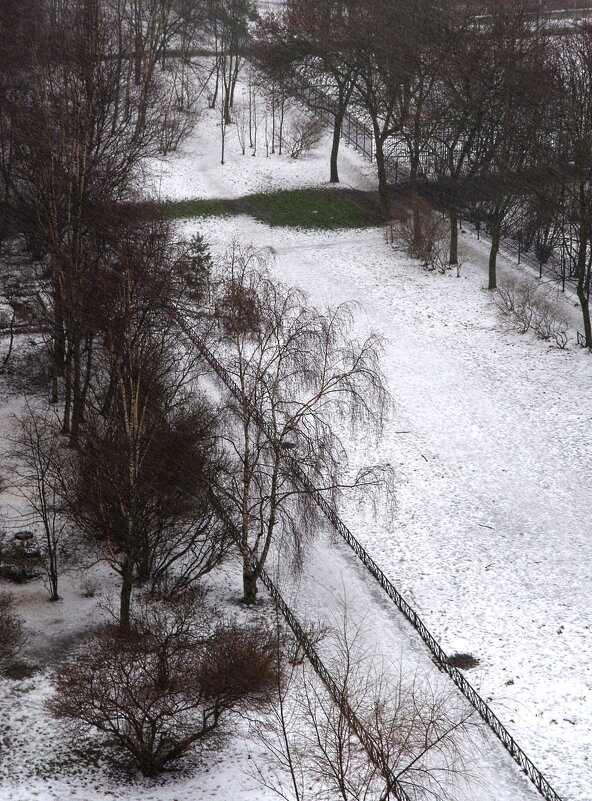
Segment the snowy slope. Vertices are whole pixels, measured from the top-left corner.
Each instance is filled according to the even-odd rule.
[[[592,675],[589,638],[592,619],[588,593],[592,547],[587,531],[592,508],[589,492],[592,470],[586,447],[592,411],[590,355],[576,348],[565,352],[505,329],[487,291],[484,260],[467,261],[459,278],[428,273],[387,246],[380,231],[327,234],[272,230],[244,219],[238,223],[208,224],[209,238],[222,244],[234,228],[259,245],[275,249],[275,274],[306,289],[316,302],[361,301],[361,325],[374,328],[387,337],[384,364],[396,410],[378,454],[355,442],[354,464],[380,459],[394,464],[398,473],[398,505],[393,519],[375,524],[352,503],[343,516],[386,573],[409,598],[447,651],[468,650],[482,662],[472,676],[519,742],[567,798],[588,799],[592,774],[587,764],[592,720]]]
[[[343,510],[344,517],[383,569],[411,601],[447,651],[468,650],[481,661],[469,675],[517,739],[567,801],[589,799],[592,775],[588,760],[592,723],[589,586],[592,543],[586,535],[592,504],[588,490],[592,471],[586,445],[592,412],[590,356],[573,348],[566,353],[505,329],[486,289],[484,250],[474,242],[464,246],[468,258],[460,278],[430,274],[385,244],[381,230],[322,233],[271,229],[245,217],[186,223],[187,231],[200,228],[219,253],[234,235],[275,251],[274,273],[284,281],[304,287],[317,303],[357,300],[359,329],[375,328],[387,338],[383,363],[396,408],[380,447],[352,440],[352,467],[381,459],[397,468],[397,507],[392,517],[376,520],[352,501]],[[232,738],[218,765],[163,782],[117,788],[100,769],[80,776],[71,765],[64,779],[46,770],[49,762],[63,754],[42,706],[48,685],[38,678],[21,684],[3,685],[2,710],[12,727],[14,763],[4,764],[0,798],[15,801],[68,798],[93,801],[109,798],[199,801],[269,798],[248,778],[249,744]],[[295,163],[285,157],[241,156],[236,145],[227,152],[227,164],[220,166],[214,116],[205,114],[183,153],[154,168],[151,192],[169,197],[231,197],[262,189],[323,185],[327,171],[328,139],[307,159]],[[351,589],[354,618],[365,614],[368,641],[390,658],[428,666],[427,650],[345,549],[321,536],[298,589],[286,585],[288,598],[306,619],[333,618],[343,585]],[[484,786],[475,788],[472,798],[486,801],[530,801],[538,796],[494,740],[479,767]],[[371,169],[343,148],[342,173],[352,186],[367,188]],[[68,618],[55,604],[41,614],[38,599],[32,622],[50,624],[50,618]],[[238,568],[230,568],[230,579],[238,581]]]

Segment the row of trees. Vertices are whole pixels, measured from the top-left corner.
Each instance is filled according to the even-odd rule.
[[[42,260],[50,361],[50,397],[71,450],[65,458],[51,414],[40,417],[33,410],[25,421],[19,456],[31,505],[42,520],[51,597],[58,599],[58,540],[65,534],[63,519],[97,546],[121,578],[120,627],[129,631],[133,588],[137,583],[155,588],[172,581],[171,593],[185,588],[222,557],[228,545],[214,518],[209,497],[214,487],[240,529],[246,602],[255,600],[257,580],[278,529],[310,528],[311,512],[282,457],[286,442],[333,497],[339,484],[337,466],[345,452],[328,425],[332,412],[348,413],[352,421],[382,413],[385,397],[377,361],[378,338],[357,342],[349,334],[350,309],[314,310],[300,293],[273,285],[260,256],[236,245],[215,275],[207,246],[199,237],[186,243],[167,221],[144,219],[133,204],[148,157],[157,154],[171,114],[183,115],[181,104],[166,102],[170,73],[156,70],[191,23],[214,19],[216,37],[224,28],[228,3],[215,10],[197,3],[49,0],[28,16],[26,4],[14,0],[2,26],[2,93],[4,219],[8,227],[25,235]],[[245,398],[238,409],[227,403],[221,412],[199,394],[198,379],[201,342],[218,350]],[[253,410],[276,426],[271,440],[253,425]],[[226,28],[241,30],[248,7],[242,4]],[[10,39],[29,42],[13,59]],[[240,39],[223,47],[238,52]]]
[[[43,272],[40,281],[46,312],[49,405],[34,396],[22,418],[13,454],[21,490],[36,521],[37,543],[51,600],[59,600],[64,567],[85,568],[98,560],[119,576],[119,601],[111,622],[90,636],[80,649],[56,669],[50,711],[80,734],[81,727],[102,733],[126,751],[147,776],[160,772],[195,744],[215,734],[236,709],[251,710],[284,690],[285,649],[281,632],[226,619],[209,608],[198,581],[236,547],[243,567],[243,601],[253,604],[262,570],[268,561],[302,563],[315,528],[316,508],[308,490],[298,483],[293,464],[303,467],[334,506],[345,486],[368,490],[388,482],[388,471],[368,469],[350,481],[343,478],[347,452],[333,425],[337,418],[379,434],[388,402],[379,364],[379,337],[355,338],[352,306],[315,309],[304,294],[271,280],[268,255],[236,243],[215,263],[201,236],[188,241],[166,220],[143,217],[133,204],[148,158],[166,149],[173,120],[180,137],[186,129],[190,41],[201,20],[221,19],[209,4],[155,0],[53,0],[28,6],[26,0],[12,0],[1,22],[0,151],[4,237],[25,236]],[[413,740],[398,737],[399,711],[382,715],[377,731],[390,719],[383,764],[369,768],[373,787],[392,774],[395,760],[423,766],[427,754],[462,728],[465,716],[415,715]],[[22,630],[9,595],[0,597],[0,642],[7,664],[22,644]],[[204,380],[203,347],[215,353],[235,388],[216,395]],[[238,67],[229,60],[229,48],[240,58],[241,37],[216,47],[216,65],[228,99]],[[343,734],[346,717],[329,715]],[[15,53],[9,44],[15,39],[29,44]],[[10,548],[0,542],[0,566]],[[171,59],[180,59],[180,69],[169,69]],[[409,711],[420,692],[408,696]]]
[[[389,166],[395,161],[407,166],[416,237],[421,238],[421,206],[417,199],[420,189],[447,206],[450,222],[449,263],[458,264],[458,222],[461,207],[480,225],[485,222],[491,236],[489,287],[495,289],[497,256],[502,234],[510,232],[519,238],[521,247],[532,248],[541,265],[561,250],[564,266],[576,279],[587,346],[592,345],[588,298],[592,247],[590,238],[592,141],[590,125],[592,97],[592,30],[586,22],[565,31],[551,28],[539,11],[534,14],[523,0],[492,2],[471,10],[428,0],[402,0],[392,3],[345,0],[293,0],[281,13],[268,16],[260,26],[254,54],[263,70],[278,84],[289,85],[290,74],[318,89],[313,103],[323,105],[334,116],[334,138],[329,180],[338,181],[337,156],[343,118],[348,109],[372,129],[380,198],[387,213],[390,207]]]

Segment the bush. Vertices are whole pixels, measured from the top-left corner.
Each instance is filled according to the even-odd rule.
[[[14,598],[10,593],[4,592],[0,592],[0,672],[4,673],[11,665],[14,660],[18,655],[24,643],[25,639],[22,619],[13,611]]]
[[[18,584],[22,584],[39,577],[43,574],[43,556],[34,534],[28,531],[16,532],[10,540],[5,533],[0,535],[0,577]]]
[[[419,259],[427,270],[437,270],[443,274],[449,269],[448,260],[448,224],[446,219],[431,210],[427,204],[422,203],[420,210],[420,224],[418,232],[415,228],[412,215],[395,225],[395,235],[400,241],[406,253],[413,258]]]
[[[87,575],[81,580],[80,585],[80,591],[82,596],[86,598],[94,598],[100,588],[100,581],[94,576],[89,576]]]
[[[170,762],[179,758],[194,744],[211,736],[218,731],[231,710],[242,705],[264,702],[277,680],[277,656],[273,637],[265,629],[256,626],[240,627],[232,623],[214,619],[202,607],[198,611],[189,603],[175,604],[145,604],[138,609],[131,633],[124,635],[115,627],[107,627],[92,638],[72,660],[57,669],[55,676],[55,696],[48,705],[54,717],[71,723],[77,731],[81,723],[107,735],[131,755],[144,775],[156,775]]]
[[[324,129],[324,125],[320,120],[301,111],[293,120],[289,126],[286,135],[286,140],[290,153],[291,158],[297,159],[303,154],[311,151],[320,142]]]
[[[545,341],[553,341],[560,348],[565,348],[569,341],[567,321],[559,316],[551,298],[542,292],[542,286],[531,280],[510,277],[498,282],[497,292],[495,298],[496,305],[504,315],[510,317],[518,333],[525,333],[530,330],[534,331],[537,337]]]

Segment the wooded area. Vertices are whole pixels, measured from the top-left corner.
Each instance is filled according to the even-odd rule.
[[[512,0],[470,8],[429,0],[293,0],[263,17],[249,0],[4,0],[0,21],[0,249],[23,252],[38,300],[26,313],[14,302],[4,373],[12,362],[16,318],[43,340],[34,375],[23,374],[32,389],[12,444],[17,485],[40,533],[35,545],[0,539],[0,576],[6,580],[43,574],[50,601],[58,601],[64,571],[99,562],[118,577],[118,600],[109,624],[101,627],[55,671],[50,713],[75,727],[81,723],[111,738],[150,777],[215,733],[233,710],[273,709],[283,746],[274,755],[289,774],[290,798],[303,799],[294,753],[315,782],[344,800],[397,797],[399,779],[424,798],[447,798],[437,771],[463,776],[468,760],[463,741],[470,728],[466,709],[449,710],[440,696],[372,672],[365,677],[346,636],[340,636],[338,679],[378,749],[369,752],[345,713],[308,677],[295,705],[307,736],[291,736],[283,709],[293,670],[288,639],[280,627],[255,618],[247,627],[209,607],[202,580],[239,549],[245,606],[256,609],[262,571],[278,552],[294,572],[305,562],[319,524],[319,511],[298,471],[303,471],[333,511],[346,490],[393,495],[392,466],[371,464],[351,477],[342,427],[379,437],[391,402],[380,362],[381,336],[355,336],[353,303],[317,308],[305,293],[271,278],[270,255],[236,240],[216,259],[201,234],[187,239],[155,202],[148,211],[143,187],[150,160],[174,152],[192,132],[201,97],[218,113],[222,165],[228,129],[234,126],[242,151],[288,152],[295,160],[319,139],[323,127],[311,111],[331,115],[334,129],[327,179],[339,183],[338,154],[348,114],[371,131],[378,197],[385,221],[403,196],[410,217],[396,229],[408,253],[426,265],[457,266],[459,219],[468,218],[491,235],[488,288],[497,289],[497,259],[503,237],[512,237],[543,266],[552,263],[575,283],[586,347],[592,348],[589,300],[592,254],[592,25],[552,26],[544,13]],[[9,593],[0,595],[0,668],[9,671],[23,645],[23,630]],[[212,390],[206,347],[236,386]],[[510,313],[527,302],[507,283],[496,301]],[[559,344],[564,332],[541,307],[537,325]],[[236,107],[237,81],[249,67],[248,106]],[[445,210],[447,253],[435,253]],[[266,120],[257,122],[256,94],[265,98]]]

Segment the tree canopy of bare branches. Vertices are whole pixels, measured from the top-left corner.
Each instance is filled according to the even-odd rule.
[[[297,560],[302,558],[304,544],[316,519],[316,508],[308,492],[295,481],[294,463],[304,469],[333,504],[346,483],[340,472],[346,460],[346,450],[331,424],[338,419],[365,426],[379,434],[388,399],[378,361],[382,341],[375,333],[359,341],[352,336],[352,307],[346,305],[320,310],[312,307],[302,291],[282,286],[267,273],[265,253],[234,245],[227,253],[215,283],[214,316],[221,361],[238,388],[241,399],[229,398],[230,414],[226,437],[231,466],[220,488],[226,505],[240,523],[244,598],[249,604],[255,600],[257,580],[279,532],[292,544]],[[352,483],[368,487],[379,480],[375,471],[367,470]]]
[[[145,775],[155,775],[197,743],[217,734],[232,710],[241,706],[251,707],[266,702],[276,679],[277,666],[274,651],[274,639],[263,629],[254,625],[240,626],[230,621],[219,620],[202,608],[196,610],[190,603],[173,605],[149,604],[136,609],[132,630],[124,635],[119,630],[108,627],[95,636],[68,662],[58,668],[55,675],[56,694],[49,703],[50,711],[78,731],[81,725],[107,735],[129,754]]]

